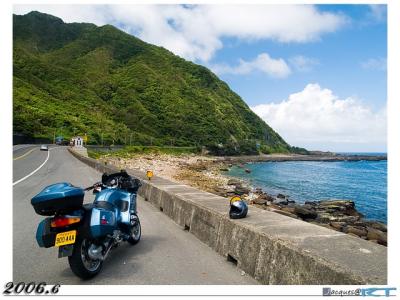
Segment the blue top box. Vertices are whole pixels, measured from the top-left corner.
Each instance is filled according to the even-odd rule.
[[[57,183],[44,188],[41,192],[31,199],[31,203],[35,210],[37,214],[42,215],[54,215],[58,213],[66,213],[81,208],[83,203],[84,195],[84,190],[69,183]]]

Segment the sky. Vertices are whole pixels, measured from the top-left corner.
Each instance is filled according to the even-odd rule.
[[[36,10],[58,16],[66,22],[88,22],[100,25],[111,24],[150,43],[161,46],[186,59],[208,67],[230,86],[249,106],[290,144],[309,149],[342,152],[386,152],[387,50],[387,5],[266,5],[14,5],[14,13],[23,14]]]

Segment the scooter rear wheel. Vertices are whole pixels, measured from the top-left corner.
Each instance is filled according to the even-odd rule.
[[[99,260],[95,260],[91,259],[88,255],[88,249],[91,243],[88,239],[83,239],[78,237],[77,241],[74,245],[74,247],[72,255],[68,257],[70,267],[74,274],[83,279],[88,279],[92,278],[98,274],[102,270],[103,261]]]
[[[133,245],[137,244],[140,240],[141,236],[141,226],[139,218],[138,218],[136,223],[131,230],[131,235],[127,241],[132,245]]]

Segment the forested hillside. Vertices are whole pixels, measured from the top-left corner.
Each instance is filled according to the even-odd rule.
[[[221,144],[243,149],[254,149],[256,142],[264,152],[285,152],[293,150],[288,144],[247,106],[243,100],[215,75],[205,67],[187,61],[162,48],[144,42],[110,25],[100,27],[85,23],[65,23],[57,17],[37,12],[32,12],[22,16],[14,14],[14,105],[13,131],[31,136],[52,138],[54,134],[69,137],[75,134],[87,134],[90,143],[151,145],[196,146]]]

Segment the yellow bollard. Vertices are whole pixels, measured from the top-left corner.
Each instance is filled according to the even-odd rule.
[[[149,181],[150,179],[151,181],[151,179],[153,176],[153,172],[150,170],[149,169],[146,173],[146,175]]]

